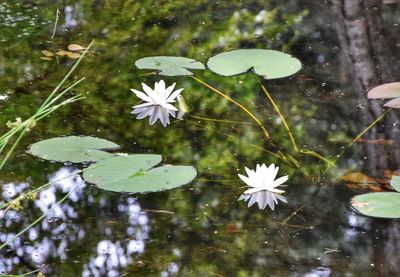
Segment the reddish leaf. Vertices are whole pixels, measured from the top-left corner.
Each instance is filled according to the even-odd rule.
[[[384,104],[385,107],[396,108],[400,108],[400,98],[396,98],[394,99],[393,99]]]
[[[228,233],[232,234],[236,234],[241,232],[240,228],[234,223],[229,223],[231,224],[227,224],[226,229]]]
[[[374,88],[368,92],[368,98],[372,99],[376,99],[395,98],[400,97],[400,82],[396,82],[394,83],[390,83],[381,85]]]

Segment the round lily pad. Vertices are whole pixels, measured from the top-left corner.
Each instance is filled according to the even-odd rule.
[[[92,165],[84,171],[83,178],[87,181],[94,184],[101,189],[118,192],[140,193],[145,192],[151,192],[176,188],[190,182],[196,177],[197,173],[195,169],[191,166],[163,166],[151,169],[155,165],[161,161],[161,155],[137,154],[131,155],[117,156],[104,160]]]
[[[171,76],[193,75],[193,73],[187,69],[205,69],[205,66],[200,62],[193,59],[183,57],[167,56],[155,56],[153,57],[148,57],[142,58],[136,61],[135,64],[139,69],[151,69],[158,70],[160,75]]]
[[[359,212],[364,215],[372,217],[387,218],[400,218],[400,193],[394,192],[378,192],[376,193],[370,193],[359,195],[353,198],[351,202],[351,206]]]
[[[28,151],[31,154],[47,160],[77,163],[99,161],[99,160],[113,156],[114,155],[101,150],[110,150],[120,148],[117,144],[104,139],[86,136],[70,136],[66,137],[58,137],[40,141],[31,145]]]
[[[208,68],[219,75],[230,76],[245,73],[251,70],[256,74],[268,79],[273,79],[285,77],[292,75],[301,69],[302,66],[299,60],[290,55],[278,51],[261,49],[241,49],[218,54],[210,58],[207,63]]]

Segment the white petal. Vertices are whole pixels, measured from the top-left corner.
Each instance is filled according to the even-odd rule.
[[[167,88],[166,87],[165,93],[165,97],[168,98],[173,91],[175,87],[176,83],[173,83],[172,85]]]
[[[283,196],[279,194],[275,194],[275,197],[283,202],[287,203],[286,197]]]
[[[163,114],[162,111],[159,116],[161,124],[164,126],[162,127],[167,127],[168,123],[167,125],[166,119]]]
[[[243,175],[239,174],[238,173],[239,178],[248,185],[250,186],[249,181],[251,180],[249,178]]]
[[[285,191],[279,189],[271,188],[266,189],[271,192],[278,193],[278,194],[281,193],[285,193]]]
[[[168,113],[169,114],[173,117],[176,117],[176,111],[171,110],[167,109]]]
[[[144,83],[142,83],[142,87],[146,94],[151,98],[152,98],[157,95],[155,93],[153,90],[154,89],[152,89]]]
[[[149,123],[150,121],[150,125],[152,125],[156,122],[159,117],[160,109],[160,107],[154,107],[154,111],[153,112],[150,116]]]
[[[248,207],[252,206],[253,204],[257,202],[257,198],[252,195],[250,198],[248,205]]]
[[[136,96],[141,99],[147,102],[151,102],[151,99],[144,93],[140,91],[133,89],[130,90],[134,93],[135,93]]]
[[[282,184],[288,180],[288,176],[286,175],[287,176],[283,176],[277,179],[273,182],[273,187],[276,187]]]
[[[267,199],[266,200],[267,205],[270,207],[273,212],[275,208],[275,206],[276,202],[277,204],[277,199],[275,198],[273,193],[268,193],[266,196]]]
[[[241,194],[239,198],[238,199],[238,200],[242,200],[247,201],[251,196],[252,195],[245,194]]]
[[[165,98],[165,82],[163,80],[159,80],[161,81],[155,83],[155,87],[154,91],[159,94],[163,95]]]
[[[150,115],[154,112],[154,106],[153,106],[151,107],[150,107],[145,110],[136,117],[138,119],[142,119]]]
[[[164,103],[163,102],[162,107],[169,110],[178,111],[178,109],[174,106],[170,104],[166,103]]]
[[[131,114],[138,114],[143,112],[144,111],[148,110],[148,107],[139,107],[141,108],[136,108],[133,110],[132,110]]]
[[[131,108],[139,108],[148,107],[154,105],[151,103],[145,103],[137,105],[136,105]]]
[[[259,193],[254,194],[253,198],[254,197],[258,198],[257,199],[259,209],[265,209],[265,208],[269,203],[270,197],[268,193],[263,192],[259,192]]]
[[[183,91],[183,87],[182,89],[179,89],[174,92],[168,97],[166,101],[169,102],[170,102],[174,101],[177,96]]]
[[[246,194],[251,194],[259,192],[265,189],[261,188],[252,188],[247,190],[243,193]]]
[[[164,121],[166,121],[166,125],[170,124],[169,113],[168,111],[170,110],[163,109],[162,112],[162,113],[166,120]],[[164,127],[166,127],[165,125]]]
[[[248,176],[250,176],[253,172],[253,171],[246,167],[245,166],[245,170]]]

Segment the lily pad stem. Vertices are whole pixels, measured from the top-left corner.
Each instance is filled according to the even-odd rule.
[[[259,79],[258,80],[263,91],[267,97],[270,102],[282,121],[283,124],[288,133],[289,137],[295,151],[296,152],[300,151],[299,150],[293,134],[291,130],[279,108],[279,107],[270,94],[266,88]]]
[[[249,115],[260,127],[262,129],[265,136],[268,141],[270,141],[270,136],[268,132],[261,121],[250,111],[242,105],[233,99],[216,88],[198,78],[193,76],[189,76],[204,86],[208,88],[214,92],[218,94],[229,101],[237,106]]]
[[[371,123],[360,133],[351,141],[339,155],[338,154],[336,158],[333,162],[333,166],[336,166],[336,163],[347,150],[352,147],[354,143],[358,141],[362,136],[374,126],[381,120],[385,117],[385,115],[389,113],[392,109],[393,108],[389,108],[381,115]],[[331,166],[326,169],[329,170]]]

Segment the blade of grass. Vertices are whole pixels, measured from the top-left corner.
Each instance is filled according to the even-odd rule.
[[[51,101],[53,97],[63,85],[66,81],[71,75],[75,70],[87,53],[94,43],[94,40],[91,41],[91,42],[86,48],[80,57],[75,63],[62,80],[50,94],[46,100],[44,101],[42,105],[39,109],[41,109],[48,104],[49,101]]]
[[[4,166],[4,165],[7,161],[16,147],[19,143],[22,138],[25,134],[26,132],[26,128],[20,132],[20,134],[17,139],[13,144],[9,150],[6,155],[3,159],[0,164],[0,172]]]
[[[14,240],[19,237],[23,234],[28,230],[40,222],[49,214],[60,204],[64,202],[74,190],[75,189],[71,189],[66,195],[52,206],[48,211],[44,213],[38,218],[33,222],[24,228],[11,238],[10,238],[4,243],[0,246],[0,250],[1,250],[8,245]]]
[[[84,77],[75,82],[60,93],[45,105],[37,111],[39,112],[44,109],[45,109],[50,106],[63,96],[63,95],[76,86],[81,82],[87,78]]]

